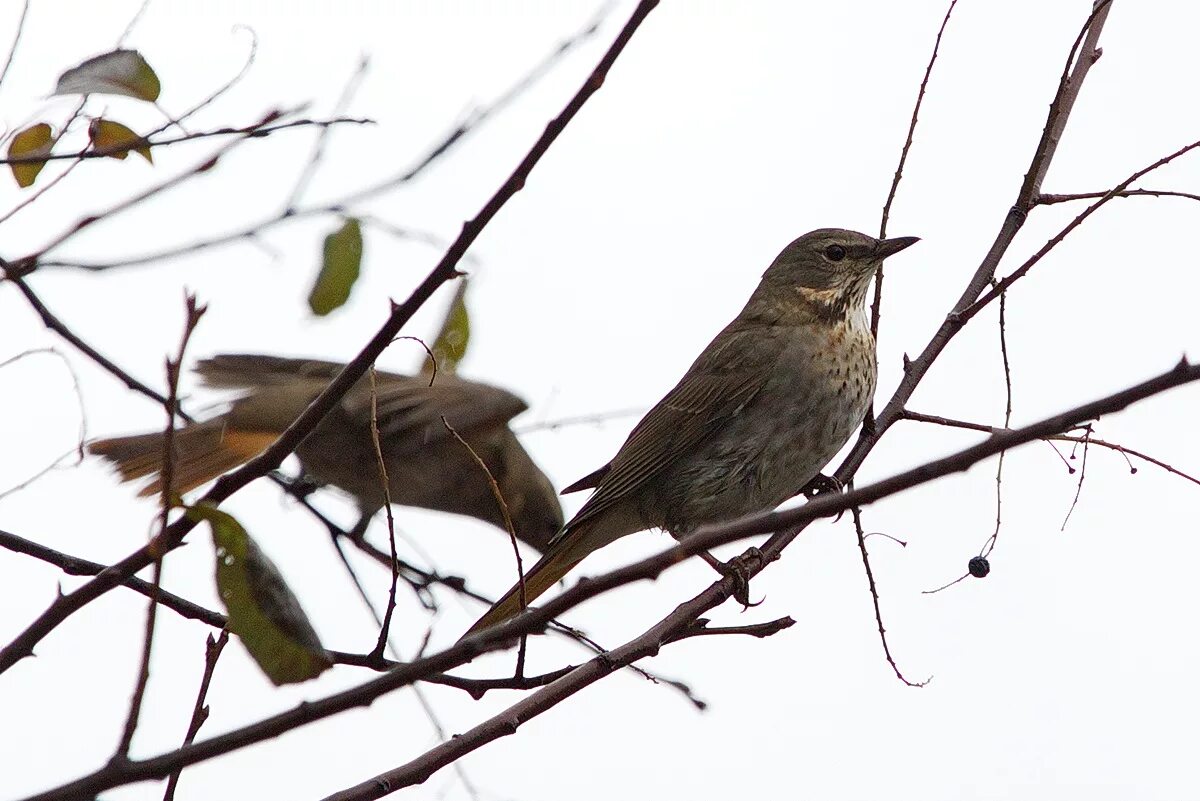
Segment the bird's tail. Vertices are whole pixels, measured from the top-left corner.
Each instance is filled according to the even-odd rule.
[[[173,440],[175,454],[172,488],[175,493],[187,492],[239,466],[258,454],[278,437],[278,432],[244,432],[227,430],[222,417],[205,422],[187,426],[176,431]],[[107,459],[116,466],[122,481],[131,481],[147,477],[153,478],[138,492],[143,498],[162,492],[162,468],[164,437],[162,431],[144,434],[97,440],[87,444],[89,452]]]
[[[561,542],[542,557],[524,576],[522,594],[522,583],[518,583],[502,596],[463,636],[468,636],[501,623],[519,614],[524,607],[543,594],[584,558],[575,554],[566,542]]]

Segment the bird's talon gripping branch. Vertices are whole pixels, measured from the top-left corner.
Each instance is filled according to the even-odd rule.
[[[821,495],[832,493],[841,493],[844,489],[844,485],[840,480],[835,477],[822,474],[818,474],[802,489],[802,494],[811,499],[815,498]]]
[[[749,595],[750,570],[747,565],[747,558],[754,559],[760,557],[756,549],[752,549],[745,554],[739,556],[721,565],[723,574],[733,580],[732,597],[743,606],[742,612],[762,604],[765,598],[758,601],[751,601]]]

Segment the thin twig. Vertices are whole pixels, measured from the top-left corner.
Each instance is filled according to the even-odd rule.
[[[45,326],[56,333],[102,368],[121,381],[126,387],[162,404],[166,404],[167,400],[165,396],[141,382],[110,360],[81,338],[48,309],[39,296],[31,289],[23,278],[10,277],[8,281],[17,287],[40,318]],[[179,411],[180,418],[191,421],[190,417]],[[0,264],[1,268],[8,264]]]
[[[1021,278],[1047,254],[1095,212],[1121,193],[1132,183],[1149,173],[1200,147],[1200,139],[1186,145],[1172,153],[1135,172],[1118,184],[1089,206],[1049,240],[1020,266],[1003,278],[995,282],[989,291],[972,304],[954,315],[954,320],[957,325],[962,325]]]
[[[432,165],[450,152],[472,133],[478,131],[484,122],[500,112],[545,75],[567,54],[596,34],[609,7],[607,3],[582,29],[562,42],[545,58],[528,73],[516,82],[497,100],[477,111],[467,120],[458,124],[413,164],[403,171],[376,184],[353,192],[324,206],[301,209],[288,209],[236,232],[174,248],[112,262],[75,262],[47,261],[46,266],[72,267],[92,271],[147,264],[254,237],[269,229],[288,221],[306,217],[343,214],[351,206],[408,183],[420,176]]]
[[[77,160],[70,164],[57,175],[50,180],[41,182],[32,193],[26,193],[21,201],[17,203],[0,217],[0,224],[6,223],[22,210],[29,207],[50,191],[73,172],[83,161]]]
[[[865,537],[861,519],[861,509],[856,504],[851,510],[859,549],[868,583],[878,630],[886,660],[899,680],[911,687],[925,687],[933,677],[918,682],[914,682],[907,679],[899,668],[891,652],[882,618],[880,601],[877,588],[865,543]]]
[[[542,431],[555,431],[562,428],[584,425],[601,425],[611,420],[636,416],[645,414],[647,407],[639,406],[591,414],[566,417],[542,421],[513,429],[514,433],[520,435]]]
[[[794,625],[796,621],[788,615],[774,620],[756,624],[718,627],[709,626],[707,618],[700,618],[693,625],[677,636],[671,638],[670,642],[676,642],[696,637],[709,636],[742,635],[758,638],[765,638],[778,633]]]
[[[187,746],[193,742],[199,730],[210,714],[210,710],[205,701],[218,659],[229,638],[228,629],[223,629],[215,639],[211,633],[206,637],[205,666],[191,717],[182,745]],[[169,776],[162,801],[173,801],[175,791],[181,774],[181,770],[175,770]]]
[[[951,0],[938,30],[932,52],[919,87],[906,137],[882,212],[879,238],[885,238],[891,208],[899,186],[910,148],[911,148],[920,110],[925,97],[928,83],[939,53],[940,45],[946,28],[958,0]],[[884,270],[882,264],[876,269],[873,300],[871,306],[871,335],[877,339],[881,310]]]
[[[371,600],[366,588],[340,547],[340,543],[335,539],[339,556],[359,596],[381,633],[380,643],[359,662],[351,655],[338,653],[332,655],[335,663],[348,664],[359,664],[381,670],[390,669],[400,664],[401,652],[391,639],[389,622],[387,616],[381,617]],[[412,689],[439,741],[448,739],[445,728],[423,689],[419,684],[413,684]],[[462,765],[454,765],[456,773],[472,799],[478,799],[478,791]],[[395,572],[393,567],[392,595],[389,599],[388,616],[394,610]],[[396,660],[389,660],[383,656],[385,648],[389,649]]]
[[[1006,392],[1006,399],[1004,419],[1004,429],[1010,428],[1013,404],[1012,378],[1007,346],[1006,327],[1006,294],[1001,294],[1000,298],[998,319],[999,341]],[[985,557],[989,556],[994,547],[1001,529],[1002,521],[1002,482],[1005,453],[1001,452],[998,458],[995,481],[995,503],[996,517],[994,530],[983,546],[979,555]]]
[[[527,599],[523,561],[507,503],[496,480],[487,465],[470,444],[450,425],[445,416],[441,416],[442,424],[466,450],[485,475],[494,498],[500,511],[508,533],[515,558],[519,591],[520,609],[524,610],[527,606]],[[515,672],[518,678],[523,675],[526,646],[525,638],[522,638],[518,651],[518,657]]]
[[[0,70],[0,85],[2,85],[14,60],[24,29],[30,6],[30,0],[24,0],[21,12],[17,23],[12,42],[3,66]]]
[[[1092,446],[1100,447],[1117,452],[1126,458],[1130,455],[1147,462],[1183,479],[1200,486],[1200,478],[1183,471],[1162,460],[1128,446],[1096,438],[1088,434],[1086,438],[1086,442]],[[994,434],[1013,430],[992,426],[905,410],[903,419]],[[1050,444],[1057,442],[1084,443],[1086,437],[1067,434],[1056,434],[1042,439]],[[1073,475],[1077,471],[1059,452],[1058,454]],[[1137,468],[1131,468],[1135,474]]]
[[[96,576],[111,566],[98,563],[60,552],[7,531],[0,529],[0,547],[15,553],[26,555],[55,566],[68,575],[79,576]],[[186,618],[197,620],[215,628],[222,628],[228,623],[225,615],[205,608],[132,575],[121,584],[125,587],[150,598]]]
[[[79,415],[79,426],[76,446],[58,457],[51,463],[19,483],[0,492],[0,500],[27,487],[40,478],[61,466],[64,459],[74,454],[76,458],[76,465],[80,464],[85,456],[84,447],[87,437],[87,423],[86,408],[78,375],[70,362],[62,352],[52,345],[28,350],[0,362],[0,370],[32,355],[49,354],[56,356],[67,371],[72,383]]]
[[[116,43],[116,47],[121,47],[131,34],[133,30],[144,14],[152,0],[143,0],[143,1],[126,26]]]
[[[182,363],[188,343],[207,307],[197,304],[195,296],[188,294],[185,299],[186,317],[177,357],[173,360],[167,357],[165,366],[168,388],[168,393],[164,408],[167,416],[163,440],[162,481],[162,507],[160,517],[160,538],[168,526],[169,511],[173,508],[174,482],[174,438],[178,401],[178,385]],[[148,605],[139,672],[123,731],[112,760],[119,764],[128,760],[128,753],[139,722],[141,709],[150,676],[150,662],[159,603],[152,599]],[[152,585],[160,588],[164,554],[154,554]]]
[[[380,630],[374,652],[382,655],[388,639],[391,622],[396,605],[396,593],[399,571],[394,518],[391,506],[390,483],[386,462],[383,455],[379,434],[376,373],[374,364],[368,370],[370,385],[370,429],[384,501],[384,508],[389,536],[391,579],[386,610],[380,625]]]
[[[150,199],[185,182],[195,176],[212,169],[224,156],[251,137],[253,133],[243,133],[235,139],[219,148],[208,157],[189,168],[131,197],[117,203],[102,212],[82,217],[71,226],[54,237],[39,249],[4,266],[8,278],[20,277],[35,269],[40,259],[99,221],[110,219],[141,204]],[[258,128],[271,124],[285,112],[272,111],[258,123]]]
[[[1141,197],[1173,197],[1200,201],[1200,194],[1196,194],[1179,191],[1140,189],[1128,189],[1111,194],[1115,198]],[[1037,196],[1035,202],[1040,205],[1049,205],[1080,200],[1101,198],[1110,194],[1107,190],[1093,192],[1062,194],[1052,194],[1042,193]]]
[[[1074,510],[1078,504],[1086,474],[1086,466],[1092,428],[1089,424],[1085,428],[1085,433],[1083,437],[1083,454],[1075,493],[1071,504],[1060,528],[1060,531],[1064,531]],[[1074,450],[1070,458],[1074,459]]]
[[[127,154],[142,147],[157,149],[177,144],[188,143],[207,138],[229,136],[244,136],[250,138],[263,138],[280,131],[301,127],[317,127],[324,131],[335,125],[347,124],[360,125],[372,125],[376,122],[370,118],[347,117],[337,117],[324,120],[316,120],[307,118],[272,124],[256,123],[248,126],[219,128],[206,131],[191,131],[171,138],[151,139],[152,133],[133,141],[127,141],[102,147],[89,146],[74,152],[42,155],[25,155],[0,157],[0,165],[13,165],[50,162],[64,160],[76,160],[83,161]]]
[[[326,126],[319,130],[311,152],[284,206],[285,210],[293,210],[304,194],[322,161],[330,127]],[[366,74],[369,60],[364,54],[355,70],[345,84],[332,112],[333,116],[338,117],[342,116],[352,101]]]
[[[1098,44],[1100,36],[1112,6],[1111,0],[1094,0],[1092,11],[1078,35],[1067,58],[1043,132],[1019,195],[1023,209],[1032,207],[1055,155],[1069,117],[1091,66],[1098,60],[1101,54]]]

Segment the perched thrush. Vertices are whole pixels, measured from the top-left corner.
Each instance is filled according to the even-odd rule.
[[[509,420],[527,408],[522,400],[503,389],[439,373],[431,385],[428,378],[377,372],[375,384],[376,415],[392,503],[472,516],[504,529],[505,523],[488,478],[464,445],[447,430],[443,417],[487,465],[505,501],[518,537],[541,552],[560,528],[564,517],[553,487],[508,427]],[[343,365],[330,362],[255,355],[228,354],[201,361],[195,370],[208,387],[241,391],[226,414],[182,428],[175,434],[174,490],[183,493],[215,478],[261,453],[321,392]],[[355,530],[361,532],[385,501],[371,430],[372,389],[368,375],[355,385],[295,451],[306,473],[320,483],[336,486],[354,497],[362,516]],[[93,441],[87,448],[115,463],[125,481],[154,476],[141,495],[161,492],[162,432]]]
[[[771,509],[800,492],[838,452],[861,423],[871,405],[876,379],[876,353],[865,304],[868,285],[881,261],[918,241],[913,236],[881,240],[860,233],[836,229],[820,229],[803,235],[785,247],[769,267],[745,307],[704,350],[677,385],[637,425],[611,462],[565,489],[564,493],[595,487],[595,491],[524,578],[524,602],[537,598],[587,555],[621,537],[648,528],[662,528],[679,538],[703,525],[719,523]],[[521,584],[511,588],[467,633],[500,623],[521,611]]]

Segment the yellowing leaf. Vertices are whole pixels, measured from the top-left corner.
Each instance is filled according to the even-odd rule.
[[[324,241],[322,265],[308,298],[309,307],[315,315],[323,316],[340,307],[346,302],[360,273],[363,245],[360,222],[356,219],[349,217],[338,230],[328,235]]]
[[[49,155],[53,144],[52,128],[47,123],[38,123],[15,134],[10,143],[7,155],[10,159],[15,158]],[[33,184],[37,176],[45,165],[46,161],[37,161],[9,165],[19,187],[24,188]]]
[[[116,50],[89,59],[62,74],[59,78],[53,94],[90,94],[95,93],[121,95],[152,102],[158,99],[161,89],[158,77],[139,52],[132,50]]]
[[[104,151],[111,151],[106,156],[121,160],[125,159],[130,150],[136,152],[149,162],[153,164],[150,148],[143,138],[124,125],[114,121],[100,118],[92,120],[89,126],[89,135],[95,150]],[[114,149],[125,146],[121,151]]]
[[[207,521],[211,525],[216,554],[216,581],[219,594],[228,612],[228,628],[241,639],[247,650],[270,680],[277,685],[300,682],[316,677],[333,664],[298,601],[271,560],[263,553],[241,525],[233,516],[211,505],[197,505],[186,510],[190,519]]]
[[[465,354],[470,339],[470,322],[465,300],[467,283],[464,278],[459,284],[454,297],[443,321],[441,329],[431,348],[439,371],[454,372]],[[427,373],[431,371],[432,366],[427,362],[422,372]]]

